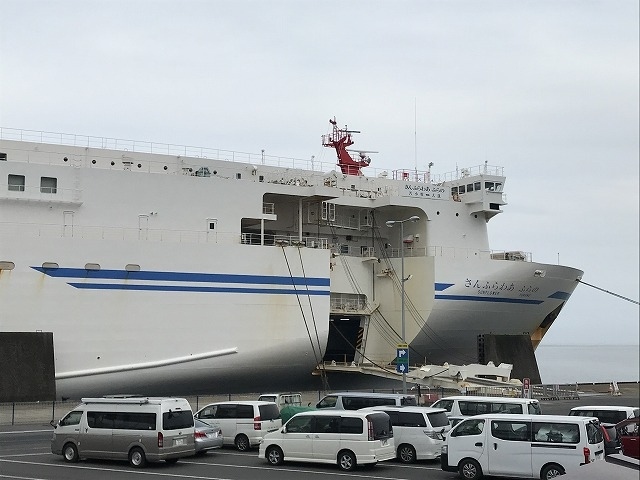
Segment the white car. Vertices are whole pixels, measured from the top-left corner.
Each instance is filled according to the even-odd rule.
[[[395,450],[392,427],[389,416],[382,412],[375,412],[326,410],[302,412],[295,415],[280,430],[265,435],[260,445],[259,458],[265,458],[271,465],[278,465],[287,460],[293,461],[337,464],[340,469],[347,471],[354,470],[358,464],[373,464],[395,458]]]

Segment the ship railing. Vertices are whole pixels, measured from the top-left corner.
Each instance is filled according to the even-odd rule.
[[[301,241],[299,236],[295,235],[267,234],[253,233],[241,233],[240,242],[245,245],[287,246],[302,246],[310,248],[328,249],[328,240],[327,238],[308,236],[303,236]]]
[[[264,152],[256,153],[146,141],[82,135],[0,127],[0,139],[4,140],[61,145],[84,148],[165,155],[176,157],[225,161],[292,169],[300,169],[317,172],[341,171],[335,162],[324,162],[315,160],[313,156],[309,159],[270,155]],[[198,168],[206,166],[206,161],[199,165],[168,165],[163,161],[156,161],[137,164],[123,162],[122,154],[113,157],[103,156],[104,164],[100,162],[92,163],[90,159],[83,160],[88,167],[113,169],[122,168],[143,171],[197,175]],[[503,167],[480,165],[438,175],[412,170],[392,170],[392,177],[401,180],[429,183],[440,183],[479,174],[503,176]],[[342,195],[369,198],[375,198],[382,195],[377,191],[344,189]],[[371,178],[387,178],[388,170],[382,167],[363,167],[364,176]],[[28,160],[50,164],[61,163],[56,156],[44,156]],[[406,179],[401,172],[409,173]],[[68,165],[80,166],[69,161]]]
[[[352,311],[362,311],[367,309],[367,299],[365,294],[343,294],[331,293],[330,308],[333,311],[343,311],[347,312]]]

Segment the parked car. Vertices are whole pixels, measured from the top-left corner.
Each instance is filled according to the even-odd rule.
[[[439,459],[441,454],[441,448],[444,443],[444,437],[450,428],[449,421],[444,410],[430,407],[412,406],[401,407],[391,406],[367,407],[359,411],[381,411],[389,415],[393,428],[394,442],[396,447],[397,459],[404,463],[412,463],[418,460],[430,460]]]
[[[249,401],[226,401],[209,404],[198,411],[194,417],[222,430],[224,445],[235,445],[238,450],[245,451],[260,444],[263,436],[268,432],[278,430],[282,425],[280,412],[275,402]]]
[[[292,406],[302,406],[302,397],[301,393],[267,393],[265,394],[261,394],[258,399],[259,401],[272,402],[276,403],[281,411],[284,407]]]
[[[339,392],[329,394],[322,398],[315,406],[318,409],[358,410],[362,408],[385,405],[406,406],[417,406],[417,401],[414,395],[386,393],[354,392]]]
[[[573,416],[579,416],[594,417],[598,418],[602,426],[605,443],[605,454],[608,455],[618,453],[621,447],[616,428],[616,424],[626,419],[640,416],[640,409],[636,407],[620,406],[583,406],[572,408],[568,415]]]
[[[615,425],[615,427],[621,447],[622,454],[636,459],[640,459],[640,417],[634,417],[622,421]]]
[[[198,419],[194,419],[195,427],[194,440],[195,438],[195,450],[196,454],[201,454],[213,449],[220,448],[223,446],[223,437],[221,429],[208,424]]]
[[[373,465],[379,462],[395,458],[395,450],[393,438],[393,428],[389,417],[385,412],[336,410],[332,409],[321,411],[309,411],[296,414],[280,430],[266,434],[260,446],[259,457],[264,458],[272,465],[279,465],[284,461],[314,462],[336,464],[344,471],[351,471],[358,465],[368,464]]]
[[[432,404],[431,406],[435,408],[442,408],[446,410],[446,414],[452,427],[467,417],[482,414],[496,413],[505,414],[542,414],[538,399],[502,397],[459,396],[451,396],[440,399]]]
[[[478,480],[484,475],[528,478],[537,478],[547,480],[579,468],[583,464],[604,459],[604,446],[602,432],[597,418],[520,414],[486,414],[469,417],[459,423],[447,434],[441,457],[441,468],[446,471],[458,472],[464,480]]]

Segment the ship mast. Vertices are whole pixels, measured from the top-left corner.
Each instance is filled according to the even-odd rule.
[[[358,155],[357,157],[350,154],[347,147],[351,146],[354,142],[351,135],[355,133],[360,133],[360,131],[348,130],[346,124],[344,129],[338,127],[335,117],[329,120],[332,125],[332,133],[326,134],[322,136],[322,144],[326,147],[334,148],[337,154],[338,164],[343,174],[363,176],[361,168],[369,166],[371,159],[366,154],[375,152],[360,150],[357,151]]]

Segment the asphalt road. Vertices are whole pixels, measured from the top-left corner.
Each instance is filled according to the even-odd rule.
[[[220,480],[324,480],[370,479],[375,480],[453,480],[458,478],[456,474],[441,471],[439,461],[424,461],[411,465],[404,465],[394,461],[382,463],[374,467],[361,468],[349,473],[340,471],[335,465],[320,465],[288,462],[278,468],[268,465],[264,459],[258,458],[258,451],[240,452],[233,449],[220,449],[201,456],[182,459],[176,464],[170,465],[164,463],[152,464],[141,470],[130,467],[127,462],[107,461],[83,461],[73,464],[66,463],[61,457],[50,453],[51,426],[28,426],[0,427],[0,480],[8,479],[21,480],[130,480],[177,479]],[[573,407],[579,405],[620,405],[639,406],[640,400],[636,390],[619,397],[604,395],[584,395],[578,400],[543,401],[541,406],[544,414],[566,414]]]

